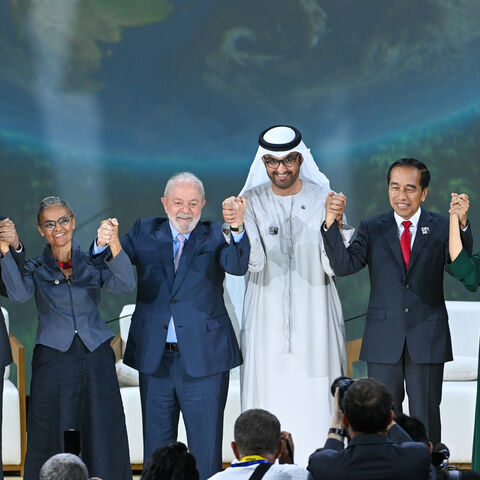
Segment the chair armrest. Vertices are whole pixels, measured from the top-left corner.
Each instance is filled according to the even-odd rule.
[[[26,434],[26,392],[25,369],[25,351],[24,346],[20,343],[16,337],[10,334],[10,342],[12,353],[13,361],[16,365],[17,375],[17,388],[19,393],[20,411],[21,442],[21,475],[23,475],[24,461],[25,460],[26,444],[27,439]]]
[[[359,360],[362,343],[362,338],[361,338],[350,341],[347,342],[347,375],[351,378],[353,378],[353,364]]]
[[[121,338],[120,334],[117,334],[111,341],[110,345],[113,350],[115,354],[115,358],[116,362],[120,360],[122,357],[122,347]]]

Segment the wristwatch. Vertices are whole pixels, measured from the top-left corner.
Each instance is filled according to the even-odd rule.
[[[237,227],[234,227],[230,226],[230,230],[235,233],[242,233],[244,230],[244,224],[241,225]]]

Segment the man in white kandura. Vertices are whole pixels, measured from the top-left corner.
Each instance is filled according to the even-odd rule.
[[[296,439],[295,463],[305,466],[309,456],[322,442],[328,429],[330,420],[330,383],[337,376],[343,374],[346,361],[344,328],[341,306],[333,278],[334,273],[325,254],[320,228],[324,219],[325,202],[331,193],[328,179],[319,170],[296,128],[288,126],[276,126],[265,130],[259,137],[259,147],[243,190],[239,195],[248,198],[245,216],[245,226],[251,245],[241,332],[241,346],[244,358],[242,373],[242,410],[261,408],[270,411],[282,420],[285,429],[291,432]],[[342,231],[350,238],[353,231],[343,223]],[[224,212],[230,206],[224,203]],[[338,220],[342,226],[342,216]]]

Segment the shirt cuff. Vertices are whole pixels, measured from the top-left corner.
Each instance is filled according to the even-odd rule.
[[[235,233],[232,231],[231,230],[231,234],[235,243],[239,243],[242,238],[243,238],[245,231],[244,231],[240,233]]]
[[[467,218],[467,223],[464,229],[463,227],[462,230],[464,232],[468,231],[468,230],[470,227],[470,222]]]
[[[107,245],[103,247],[99,247],[97,243],[97,238],[95,238],[92,252],[94,256],[102,253],[108,246],[109,245]]]

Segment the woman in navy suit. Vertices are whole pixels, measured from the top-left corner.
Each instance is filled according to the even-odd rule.
[[[118,222],[114,219],[105,220],[115,226],[115,234],[108,241],[112,255],[98,265],[90,259],[90,255],[80,250],[79,244],[73,240],[75,217],[66,202],[57,197],[47,197],[39,204],[37,229],[48,242],[41,255],[26,262],[23,274],[16,265],[5,242],[0,242],[2,278],[10,300],[22,302],[35,295],[39,321],[32,363],[32,374],[25,473],[24,480],[38,480],[41,466],[50,456],[64,451],[64,432],[69,429],[80,430],[82,443],[81,455],[91,475],[107,480],[127,480],[132,479],[124,414],[116,375],[114,354],[109,344],[113,335],[102,320],[98,308],[101,286],[115,292],[131,292],[136,286],[130,261],[123,251],[118,238]]]

